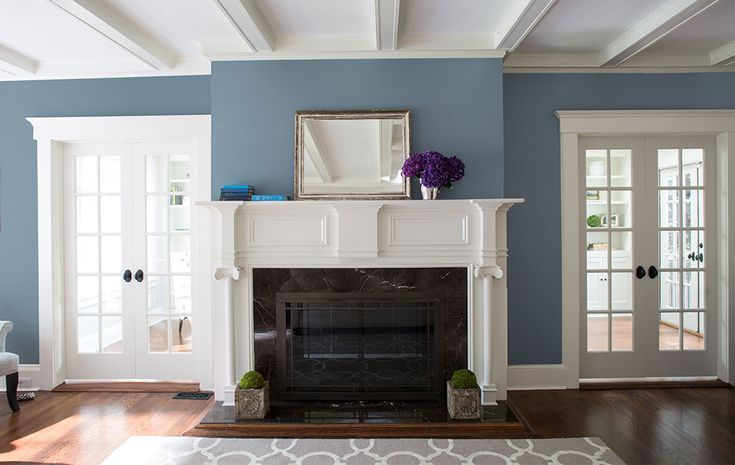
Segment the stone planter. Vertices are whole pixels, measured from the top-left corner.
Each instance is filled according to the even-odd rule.
[[[452,419],[457,419],[468,420],[473,419],[475,420],[480,419],[481,404],[480,399],[480,388],[464,389],[454,389],[449,381],[447,383],[447,405],[449,414]]]
[[[264,419],[269,409],[269,384],[267,381],[262,389],[240,389],[238,386],[235,391],[235,401],[236,419]]]

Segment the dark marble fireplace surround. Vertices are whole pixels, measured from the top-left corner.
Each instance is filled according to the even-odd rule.
[[[285,293],[312,293],[316,294],[335,293],[365,294],[376,293],[430,293],[440,297],[443,302],[443,342],[439,350],[443,355],[441,379],[448,380],[454,370],[467,367],[467,268],[449,268],[328,268],[258,268],[253,270],[253,301],[255,334],[254,340],[255,368],[265,376],[274,388],[271,393],[275,400],[279,400],[278,386],[277,295]]]

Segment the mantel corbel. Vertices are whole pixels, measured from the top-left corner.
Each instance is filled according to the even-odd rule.
[[[473,269],[473,274],[475,278],[480,279],[491,277],[495,279],[500,279],[505,275],[501,267],[497,265],[475,265]]]
[[[221,267],[216,269],[215,274],[215,280],[231,279],[235,281],[241,280],[244,275],[244,271],[242,267]]]

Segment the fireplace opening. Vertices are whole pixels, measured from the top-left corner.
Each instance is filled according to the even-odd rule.
[[[422,292],[316,293],[276,293],[279,396],[283,400],[404,399],[435,399],[441,396],[443,384],[444,301],[441,294]]]
[[[438,400],[445,396],[445,383],[455,370],[468,367],[468,289],[469,269],[462,267],[435,267],[427,268],[253,268],[253,329],[255,367],[270,383],[272,403],[328,403],[332,401],[377,401],[381,402]]]

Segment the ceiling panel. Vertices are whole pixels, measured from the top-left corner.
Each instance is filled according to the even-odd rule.
[[[516,50],[518,53],[531,54],[558,53],[595,53],[600,51],[662,6],[667,0],[558,0],[543,19]]]
[[[0,5],[0,44],[37,61],[76,63],[123,61],[138,62],[135,58],[122,48],[52,3],[46,0],[1,0]]]
[[[130,21],[143,29],[179,56],[196,55],[200,52],[199,40],[216,39],[235,39],[239,37],[235,29],[212,0],[177,0],[173,2],[169,0],[98,0],[109,5]]]
[[[299,1],[289,0],[256,0],[256,4],[273,31],[277,38],[312,36],[347,35],[359,35],[374,34],[375,28],[375,6],[373,1],[317,0]]]
[[[729,0],[722,0],[690,20],[641,53],[641,55],[666,55],[671,54],[675,55],[698,54],[708,53],[735,40],[735,1]]]
[[[488,34],[494,32],[503,19],[513,3],[513,0],[414,0],[401,0],[401,33],[408,35],[435,34]]]

